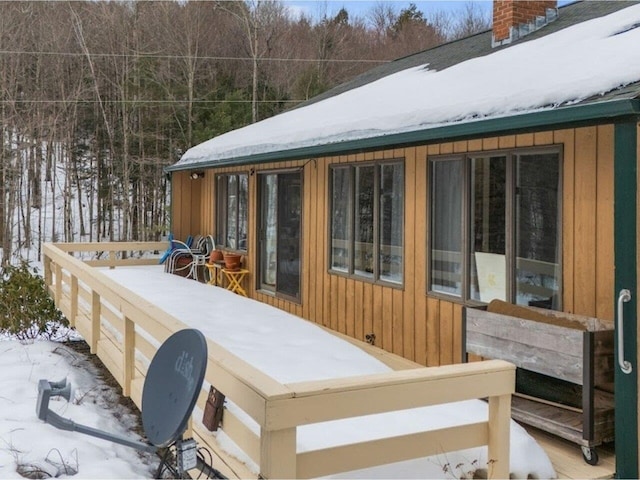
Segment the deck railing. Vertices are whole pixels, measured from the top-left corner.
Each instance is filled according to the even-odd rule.
[[[490,478],[507,478],[509,474],[510,410],[515,381],[515,367],[501,360],[429,368],[419,368],[334,380],[280,384],[208,338],[209,356],[205,381],[215,386],[260,426],[260,434],[256,434],[229,410],[225,410],[222,429],[258,466],[263,478],[308,478],[348,471],[484,445],[488,445],[488,474]],[[159,345],[174,332],[187,327],[184,323],[115,282],[91,264],[111,267],[157,263],[157,258],[132,258],[131,251],[164,251],[166,243],[135,243],[49,244],[44,245],[45,282],[55,302],[122,386],[124,395],[129,396],[140,407],[145,374],[149,363]],[[470,399],[488,398],[488,419],[482,422],[300,453],[296,449],[297,427],[302,425]],[[197,409],[190,426],[190,434],[216,451],[220,451],[214,436],[201,425]],[[98,261],[83,261],[73,256],[76,251],[106,253],[106,259]],[[204,388],[197,403],[204,410],[207,393]]]

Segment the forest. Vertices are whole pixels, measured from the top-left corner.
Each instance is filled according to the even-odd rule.
[[[353,16],[345,9],[312,17],[297,15],[280,0],[222,1],[58,1],[54,2],[0,1],[0,187],[0,243],[3,265],[29,254],[38,260],[42,241],[156,240],[168,232],[170,183],[163,168],[177,161],[188,148],[222,133],[268,117],[290,108],[379,64],[489,28],[490,18],[473,2],[465,4],[458,15],[439,10],[426,15],[412,4],[400,10],[395,3],[375,3],[365,16]]]

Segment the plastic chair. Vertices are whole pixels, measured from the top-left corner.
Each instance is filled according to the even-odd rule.
[[[173,239],[171,243],[172,248],[165,263],[165,272],[176,274],[199,281],[207,281],[205,269],[204,267],[210,254],[215,248],[215,241],[211,235],[205,236],[197,236],[188,243]],[[193,243],[193,249],[190,243]]]

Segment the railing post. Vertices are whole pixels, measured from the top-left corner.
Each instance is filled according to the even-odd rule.
[[[293,479],[297,477],[296,467],[296,427],[279,430],[269,430],[261,429],[260,444],[260,476],[264,478],[277,479]]]
[[[56,305],[61,305],[62,293],[62,268],[59,264],[55,264],[55,283],[54,296]]]
[[[110,269],[114,269],[115,268],[116,256],[116,252],[112,250],[110,251],[109,252],[109,267]]]
[[[489,397],[489,405],[488,426],[489,430],[488,453],[488,478],[509,478],[510,464],[510,429],[511,407],[511,394]]]
[[[123,358],[123,376],[122,387],[124,396],[129,397],[131,393],[131,383],[134,378],[135,360],[135,325],[132,320],[125,316],[124,319],[124,335]]]
[[[78,280],[75,275],[71,275],[70,300],[70,318],[68,319],[71,327],[75,327],[76,320],[78,309]]]
[[[100,295],[96,291],[92,291],[92,296],[91,319],[92,320],[91,327],[91,333],[90,352],[93,354],[97,354],[98,342],[100,338],[101,320],[101,306]]]
[[[45,254],[43,261],[44,267],[44,279],[47,289],[51,289],[52,281],[51,260],[52,259]]]

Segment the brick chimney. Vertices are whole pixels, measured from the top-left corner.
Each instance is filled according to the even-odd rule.
[[[557,5],[557,0],[533,1],[535,0],[494,0],[493,5],[493,26],[492,47],[508,44],[534,31],[535,31],[556,19],[558,14]]]

